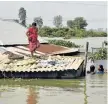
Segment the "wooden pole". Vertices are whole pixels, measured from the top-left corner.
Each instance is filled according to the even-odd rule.
[[[86,68],[87,62],[88,50],[89,42],[86,42],[86,47],[85,52],[85,56],[84,69],[84,73],[85,71],[84,75],[86,75]]]

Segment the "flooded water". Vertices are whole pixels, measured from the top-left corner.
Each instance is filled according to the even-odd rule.
[[[78,45],[84,46],[79,50],[84,51],[86,44],[86,42],[89,42],[89,47],[88,51],[91,52],[92,52],[91,48],[93,47],[94,48],[98,48],[102,47],[102,42],[107,41],[107,37],[93,37],[81,38],[77,38],[65,39],[61,38],[63,37],[59,37],[51,38],[43,37],[43,39],[48,40],[53,40],[54,39],[59,40],[63,40],[72,42]]]
[[[26,81],[18,79],[20,83],[16,83],[18,82],[15,80],[12,82],[11,83],[11,79],[0,79],[0,104],[107,104],[107,74],[98,74],[92,75],[86,74],[88,75],[84,78],[78,79],[65,80],[70,84],[73,86],[65,87],[61,87],[47,86],[45,81],[41,82],[44,83],[45,86],[44,87],[40,85],[39,87],[36,79],[34,80],[29,81],[29,80]],[[97,38],[92,37],[94,38],[78,39],[70,39],[70,41],[77,43],[75,44],[85,45],[86,40],[87,41],[90,41],[90,48],[93,47],[100,47],[102,42],[107,39],[105,38],[107,37]],[[103,61],[103,63],[99,61],[96,64],[97,67],[100,63],[104,65],[105,69],[107,68],[107,60]],[[61,80],[61,83],[64,83],[64,80]],[[55,80],[52,80],[53,83],[55,83]],[[100,40],[97,42],[95,41]],[[90,67],[86,68],[89,69],[89,68]],[[89,64],[88,66],[90,66]]]
[[[38,86],[35,84],[30,85],[29,82],[24,83],[24,81],[19,84],[11,84],[10,85],[9,80],[5,79],[6,80],[2,79],[1,80],[0,82],[4,82],[5,80],[5,85],[4,83],[0,83],[0,104],[107,104],[107,74],[102,74],[104,75],[99,74],[97,75],[87,75],[86,78],[78,79],[72,79],[72,86],[68,87],[47,87]],[[62,80],[62,84],[63,82],[65,80]],[[53,80],[52,80],[52,81],[56,82]],[[69,81],[71,80],[66,80]],[[23,86],[22,84],[23,82]]]

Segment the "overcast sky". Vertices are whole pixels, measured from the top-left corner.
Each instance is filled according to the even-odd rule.
[[[106,28],[107,26],[107,3],[104,1],[86,1],[79,1],[81,2],[75,1],[77,2],[73,1],[68,2],[62,1],[64,2],[56,1],[47,1],[49,2],[43,1],[44,2],[40,1],[18,1],[20,2],[14,1],[7,1],[9,2],[4,1],[0,1],[0,18],[6,18],[10,19],[14,18],[18,19],[18,11],[20,7],[24,7],[26,9],[27,15],[27,22],[28,24],[32,22],[34,17],[42,16],[41,17],[43,18],[44,24],[45,25],[49,26],[53,26],[53,17],[57,15],[61,15],[63,18],[63,24],[65,27],[67,19],[68,20],[72,20],[76,17],[80,17],[78,16],[84,17],[87,21],[88,25],[87,28],[89,29]]]

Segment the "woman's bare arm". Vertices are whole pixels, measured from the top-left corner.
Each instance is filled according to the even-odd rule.
[[[27,31],[26,34],[27,37],[29,37],[29,31]]]

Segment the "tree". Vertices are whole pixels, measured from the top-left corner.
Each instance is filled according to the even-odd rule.
[[[60,15],[56,16],[55,15],[53,22],[54,25],[58,28],[62,27],[62,16]]]
[[[77,17],[73,20],[73,24],[75,28],[79,29],[83,29],[88,25],[86,21],[83,17]]]
[[[47,37],[52,35],[52,29],[50,27],[46,26],[45,26],[39,29],[39,35],[44,37],[45,35]]]
[[[43,24],[43,19],[40,17],[35,17],[34,20],[34,22],[36,22],[38,27],[41,28]]]
[[[18,14],[20,19],[20,23],[24,26],[26,26],[26,11],[22,6],[19,10],[19,14]]]
[[[67,27],[72,28],[73,26],[73,21],[72,20],[68,20],[67,23]]]

